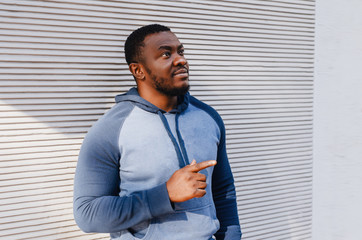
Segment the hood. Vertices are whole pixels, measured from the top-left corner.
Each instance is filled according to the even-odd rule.
[[[160,112],[165,113],[165,111],[159,108],[141,97],[139,95],[137,88],[136,89],[135,87],[130,89],[127,93],[118,95],[115,97],[116,103],[125,101],[129,101],[131,102],[140,108],[144,110],[149,112],[156,113]],[[187,108],[189,104],[189,100],[190,96],[188,92],[184,95],[178,97],[178,104],[176,108],[170,111],[170,113],[179,113],[183,112]]]
[[[186,149],[184,145],[184,142],[178,128],[178,118],[183,111],[186,110],[189,104],[190,95],[187,93],[183,96],[178,96],[178,103],[177,107],[168,113],[174,113],[176,114],[175,118],[176,124],[175,123],[177,136],[174,136],[170,128],[170,126],[165,116],[164,115],[165,111],[152,104],[141,97],[139,95],[137,88],[131,88],[127,93],[116,96],[116,101],[117,103],[125,101],[129,101],[133,104],[146,111],[157,114],[162,122],[164,127],[167,132],[169,137],[173,144],[176,152],[179,163],[180,169],[190,163],[189,162]]]

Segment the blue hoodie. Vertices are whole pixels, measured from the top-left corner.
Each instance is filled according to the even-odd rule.
[[[132,88],[128,93],[116,96],[117,104],[95,123],[86,136],[81,147],[75,178],[74,191],[74,217],[79,227],[86,232],[97,232],[110,233],[112,239],[126,240],[137,239],[174,240],[181,239],[209,240],[214,236],[218,239],[240,240],[241,236],[236,203],[235,187],[225,148],[225,130],[222,120],[215,110],[188,94],[180,98],[177,108],[169,112],[165,112],[139,96],[136,88]],[[207,177],[206,195],[200,198],[196,198],[180,203],[170,203],[166,183],[175,171],[189,164],[194,158],[198,163],[207,160],[217,160],[217,165],[200,171]]]

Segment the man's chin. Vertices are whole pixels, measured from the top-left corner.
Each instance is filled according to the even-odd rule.
[[[187,83],[188,84],[180,87],[175,88],[177,87],[170,89],[160,89],[159,87],[158,91],[168,96],[180,96],[184,95],[189,91],[190,87],[191,86]]]
[[[174,93],[176,93],[172,96],[180,96],[184,95],[189,91],[190,87],[190,85],[188,84],[184,86],[179,88],[175,89]]]

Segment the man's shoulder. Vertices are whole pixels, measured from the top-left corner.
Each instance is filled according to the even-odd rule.
[[[220,125],[220,124],[223,125],[223,122],[221,117],[217,111],[211,106],[207,104],[193,96],[190,96],[190,104],[195,107],[207,113]]]
[[[108,110],[104,113],[104,115],[99,119],[105,121],[119,120],[120,118],[124,118],[128,116],[130,112],[134,109],[134,105],[130,102],[124,101],[126,102],[119,102],[114,105]]]
[[[119,102],[121,103],[117,103],[113,106],[107,111],[93,124],[92,129],[94,131],[108,132],[112,132],[120,127],[121,127],[124,121],[132,111],[134,107],[134,105],[129,102]]]

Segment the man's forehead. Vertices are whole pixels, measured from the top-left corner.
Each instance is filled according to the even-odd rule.
[[[154,33],[147,36],[146,37],[144,41],[144,46],[146,47],[150,47],[154,49],[158,49],[160,46],[164,46],[179,47],[181,44],[179,40],[175,34],[169,31],[164,32]]]

